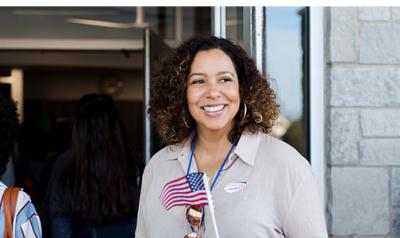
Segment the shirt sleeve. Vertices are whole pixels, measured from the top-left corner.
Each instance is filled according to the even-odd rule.
[[[283,228],[284,233],[287,238],[328,238],[324,214],[321,204],[320,198],[314,178],[310,169],[305,175],[296,190],[292,201],[284,221]]]
[[[42,236],[41,224],[40,219],[33,204],[30,199],[28,195],[22,191],[20,191],[18,196],[17,207],[16,215],[15,220],[14,229],[14,238],[41,238]]]

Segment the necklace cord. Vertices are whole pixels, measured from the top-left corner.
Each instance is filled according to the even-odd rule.
[[[238,138],[231,146],[229,151],[219,169],[215,177],[214,178],[212,183],[210,187],[210,192],[211,192],[224,167],[233,149],[237,143],[238,142]],[[195,144],[196,140],[196,136],[194,136],[191,143],[191,153],[189,158],[189,162],[187,171],[186,176],[188,176],[190,172],[191,165],[193,160]]]
[[[219,169],[214,179],[210,188],[210,192],[211,192],[225,165],[233,149],[237,143],[238,142],[238,138],[231,146],[229,151]],[[186,175],[187,176],[189,175],[192,162],[194,154],[195,143],[196,141],[196,136],[194,136],[191,143],[191,154],[190,154],[188,167]],[[193,233],[195,231],[194,227],[190,226],[190,227]],[[204,212],[202,212],[202,223],[204,219]]]

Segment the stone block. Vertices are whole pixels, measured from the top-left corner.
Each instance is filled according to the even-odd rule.
[[[360,62],[367,64],[400,64],[400,49],[398,40],[400,37],[400,26],[396,24],[365,24],[361,27],[360,40]]]
[[[361,130],[363,136],[368,136],[395,137],[400,136],[400,110],[396,109],[370,109],[361,111]]]
[[[357,59],[356,51],[357,25],[358,25],[357,18],[357,8],[351,7],[331,7],[331,17],[330,40],[330,58],[331,62],[355,62]]]
[[[393,216],[392,221],[392,230],[391,235],[394,237],[400,237],[400,208],[393,208],[392,211]]]
[[[333,109],[331,112],[330,123],[331,121],[330,132],[330,165],[349,165],[358,163],[358,143],[360,136],[359,116],[357,111],[347,110]]]
[[[400,206],[400,168],[393,168],[392,170],[391,189],[391,198],[392,206]],[[398,224],[399,226],[397,227],[400,235],[400,213],[398,219]]]
[[[392,19],[396,21],[399,21],[400,19],[400,7],[392,7]]]
[[[371,236],[369,235],[366,236],[362,235],[355,235],[350,238],[395,238],[395,237],[388,235],[378,235],[380,236],[376,235]]]
[[[368,236],[360,235],[355,235],[350,238],[395,238],[394,236],[388,235],[372,235],[374,236],[366,235]]]
[[[360,20],[371,21],[381,21],[390,20],[390,7],[359,7],[359,18]]]
[[[349,235],[385,235],[389,233],[390,229],[389,192],[389,178],[387,170],[383,168],[366,168],[334,167],[331,172],[332,194],[332,201],[330,209],[332,217],[332,235],[340,236]]]
[[[331,69],[331,97],[330,104],[333,106],[400,106],[400,69],[394,68],[335,68],[337,67]]]
[[[360,163],[363,165],[379,165],[377,166],[386,165],[400,165],[400,139],[377,139],[363,139],[360,143]]]

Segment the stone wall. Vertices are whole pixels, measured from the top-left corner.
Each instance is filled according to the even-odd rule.
[[[329,153],[328,176],[328,210],[330,218],[328,221],[331,237],[364,238],[400,237],[400,7],[333,7],[327,9],[327,50],[328,76],[327,87],[330,93],[329,97],[328,148]]]

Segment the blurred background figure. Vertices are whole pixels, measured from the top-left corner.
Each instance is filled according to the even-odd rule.
[[[10,155],[17,140],[19,126],[17,110],[15,104],[11,99],[7,99],[0,95],[0,178],[5,172],[9,161]],[[42,237],[42,234],[40,220],[35,208],[28,195],[24,192],[21,189],[18,194],[15,213],[12,237],[16,238],[29,237]],[[5,217],[0,213],[0,235],[4,234],[5,228]],[[0,181],[0,195],[2,203],[4,199],[3,197],[5,190],[7,187],[4,183]],[[3,213],[4,207],[1,203],[1,213]]]
[[[139,169],[138,162],[134,158],[128,145],[126,133],[122,122],[119,118],[117,107],[110,96],[101,94],[87,94],[80,99],[77,106],[72,133],[71,148],[59,157],[54,164],[50,179],[43,210],[49,209],[50,213],[46,215],[46,232],[51,232],[51,236],[59,238],[66,237],[72,237],[76,238],[83,237],[133,237],[135,227],[138,195]]]

